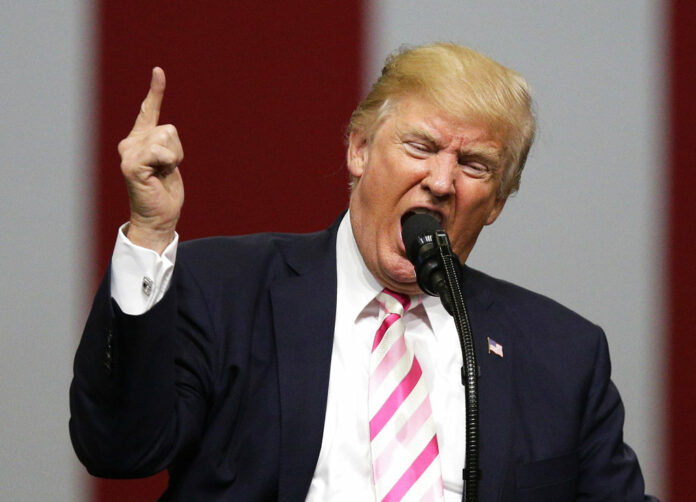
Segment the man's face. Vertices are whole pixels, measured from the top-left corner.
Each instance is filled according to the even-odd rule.
[[[440,220],[452,243],[453,249],[463,263],[467,259],[483,226],[491,224],[502,210],[505,200],[497,197],[501,181],[503,144],[483,126],[455,119],[418,97],[406,97],[395,104],[370,142],[361,131],[351,133],[348,151],[348,168],[356,180],[350,199],[351,223],[358,246],[368,268],[381,284],[396,291],[411,294],[419,293],[413,266],[406,257],[401,234],[401,223],[404,216],[414,211],[428,211]]]

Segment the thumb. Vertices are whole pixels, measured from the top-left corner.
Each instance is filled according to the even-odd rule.
[[[139,132],[153,128],[157,126],[166,83],[164,71],[159,66],[152,69],[152,75],[149,92],[142,103],[140,111],[133,127],[132,132]]]

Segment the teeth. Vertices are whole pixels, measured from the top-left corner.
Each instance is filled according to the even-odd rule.
[[[438,220],[439,223],[442,224],[442,215],[439,213],[429,210],[425,208],[415,208],[411,211],[416,214],[426,214],[431,216]]]

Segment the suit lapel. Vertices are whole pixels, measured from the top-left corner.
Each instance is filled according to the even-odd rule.
[[[336,308],[336,283],[335,240],[340,217],[329,231],[317,235],[315,239],[284,250],[288,265],[297,274],[278,281],[270,288],[278,363],[281,419],[279,482],[279,501],[304,500],[309,488],[321,447],[326,408]],[[514,327],[500,305],[494,302],[478,272],[466,268],[464,288],[467,308],[475,341],[478,364],[481,370],[479,385],[480,466],[482,477],[479,487],[479,502],[499,502],[505,491],[512,446],[513,394],[512,378],[514,351]],[[488,352],[488,337],[503,345],[504,358]]]
[[[480,467],[482,475],[479,486],[479,501],[484,502],[492,502],[501,500],[512,446],[512,423],[514,419],[512,415],[512,363],[514,355],[514,337],[511,332],[511,326],[507,324],[506,317],[487,292],[477,288],[479,282],[476,278],[467,279],[465,285],[467,308],[474,337],[477,362],[480,368],[479,389],[479,401]],[[504,358],[488,351],[488,337],[502,345]],[[467,277],[471,275],[468,270]]]
[[[322,441],[334,330],[336,302],[335,225],[332,232],[326,232],[317,239],[301,248],[287,249],[285,254],[287,262],[297,275],[283,279],[272,286],[271,295],[278,365],[281,417],[279,483],[279,501],[304,500],[314,472]]]

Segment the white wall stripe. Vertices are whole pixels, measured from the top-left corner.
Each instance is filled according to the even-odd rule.
[[[0,44],[2,48],[0,144],[0,377],[0,501],[81,501],[86,494],[84,469],[78,465],[68,437],[68,388],[72,373],[72,359],[87,308],[92,268],[88,236],[90,232],[90,178],[92,102],[93,32],[89,3],[76,0],[60,2],[21,2],[8,0],[0,2]]]
[[[539,134],[525,171],[519,195],[509,201],[498,222],[484,231],[468,263],[487,272],[553,297],[604,327],[608,335],[614,366],[613,375],[627,408],[626,439],[638,452],[650,492],[663,493],[662,385],[663,289],[663,195],[666,176],[663,59],[663,2],[620,0],[612,2],[553,2],[534,0],[522,4],[511,1],[463,2],[459,0],[439,0],[426,3],[415,0],[369,2],[366,85],[376,77],[386,54],[403,43],[415,44],[441,40],[466,44],[521,72],[530,81],[537,103]]]

